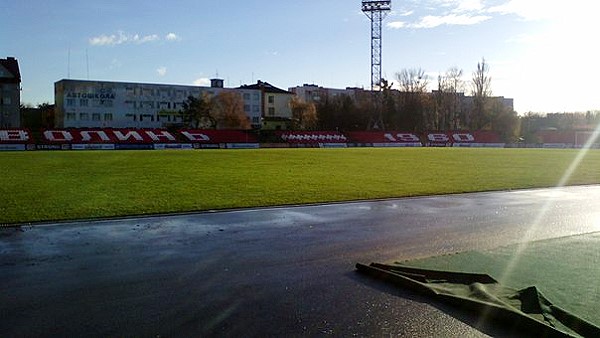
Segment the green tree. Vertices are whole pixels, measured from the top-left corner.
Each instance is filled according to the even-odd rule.
[[[372,106],[370,96],[367,92],[361,93],[357,92],[357,96],[354,99],[347,95],[340,95],[325,99],[317,104],[317,125],[320,129],[327,130],[340,130],[344,131],[359,130],[364,130],[369,122],[369,114],[372,110]]]
[[[503,104],[500,100],[493,100],[490,107],[491,115],[491,129],[497,133],[506,142],[516,142],[522,133],[521,128],[521,120],[516,112]]]
[[[217,120],[211,115],[213,107],[213,103],[207,94],[203,93],[200,97],[189,96],[183,103],[180,113],[184,124],[191,128],[200,129],[198,128],[207,129],[215,129],[217,126]]]

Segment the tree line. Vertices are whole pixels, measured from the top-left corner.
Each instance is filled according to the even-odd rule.
[[[483,58],[473,73],[470,83],[465,83],[463,70],[454,67],[438,76],[435,90],[428,92],[431,80],[422,68],[403,69],[395,74],[396,89],[387,81],[383,79],[380,92],[357,91],[354,98],[343,95],[324,99],[316,104],[317,118],[316,128],[327,130],[356,130],[379,129],[421,132],[431,130],[443,131],[458,130],[492,130],[497,132],[508,141],[516,138],[519,132],[519,118],[516,112],[506,105],[498,98],[492,97],[491,79],[488,64]],[[471,96],[464,96],[470,87]]]
[[[300,130],[338,130],[343,131],[379,129],[419,132],[430,130],[442,131],[457,130],[494,130],[507,140],[516,137],[518,133],[519,119],[516,113],[500,100],[492,97],[491,80],[488,63],[482,58],[473,74],[469,84],[465,82],[463,70],[454,67],[437,77],[437,89],[432,92],[428,92],[431,80],[422,68],[403,69],[395,74],[396,89],[389,82],[383,79],[380,92],[357,90],[354,96],[342,95],[331,97],[326,96],[317,102],[305,102],[294,96],[289,102],[292,114],[289,124],[289,129]],[[249,129],[250,125],[243,109],[244,103],[239,93],[225,91],[213,97],[204,94],[199,97],[190,97],[184,102],[180,113],[184,124],[194,128]],[[470,85],[471,96],[464,95]]]

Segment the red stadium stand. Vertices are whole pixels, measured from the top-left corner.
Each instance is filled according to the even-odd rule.
[[[4,129],[0,131],[0,151],[5,150],[23,150],[32,149],[34,141],[29,130],[25,129]]]
[[[260,148],[258,138],[255,134],[244,131],[236,130],[181,130],[180,133],[185,141],[192,143],[194,148],[234,148],[238,149],[249,148]]]
[[[452,133],[431,131],[424,134],[425,145],[428,147],[451,147],[453,143]]]
[[[580,148],[587,145],[594,148],[600,148],[600,138],[598,135],[594,135],[594,132],[590,131],[575,131],[575,147]]]
[[[73,143],[80,144],[113,144],[117,143],[130,144],[172,143],[178,143],[177,135],[165,130],[157,129],[50,129],[42,131],[42,140],[44,143],[55,144]]]
[[[348,138],[342,134],[338,132],[316,131],[280,131],[275,134],[284,142],[293,145],[297,145],[318,146],[322,147],[335,146],[345,146],[348,141]]]
[[[26,129],[4,129],[0,131],[0,144],[26,144],[33,143],[33,139],[32,139],[30,131]]]
[[[246,131],[232,130],[181,130],[180,132],[184,139],[188,142],[194,143],[209,144],[234,143],[258,143],[258,139],[255,134],[244,132]]]
[[[492,131],[477,131],[473,132],[467,131],[454,131],[450,132],[429,132],[425,133],[424,138],[426,141],[426,145],[430,147],[490,147],[501,148],[505,147],[505,143],[501,141],[501,139],[497,133]]]
[[[493,131],[476,131],[472,132],[466,131],[459,131],[455,132],[451,132],[446,134],[450,137],[453,147],[490,147],[501,148],[505,147],[505,144],[497,133]]]
[[[476,140],[476,142],[481,143],[502,143],[502,140],[498,134],[498,133],[491,131],[474,131],[476,132],[472,132]]]
[[[572,131],[557,131],[553,130],[551,131],[541,131],[537,133],[537,134],[542,144],[575,144],[575,133]]]
[[[596,148],[600,147],[600,140],[591,138],[595,135],[592,131],[560,131],[550,130],[548,131],[541,131],[536,134],[544,148],[580,148],[586,145],[591,139],[590,146]]]
[[[388,147],[421,147],[422,145],[420,137],[417,134],[408,132],[348,132],[346,134],[351,143],[361,146]]]

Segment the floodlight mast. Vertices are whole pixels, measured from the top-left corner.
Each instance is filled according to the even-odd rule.
[[[382,29],[383,21],[387,15],[391,10],[391,0],[382,0],[370,1],[362,0],[362,10],[371,22],[371,90],[373,98],[373,102],[377,108],[378,112],[378,120],[372,125],[376,128],[384,128],[380,101],[380,95],[378,95],[374,92],[380,92],[382,88]]]
[[[362,10],[371,21],[371,91],[379,91],[381,88],[381,83],[382,49],[382,24],[384,19],[391,10],[391,0],[383,1],[368,1],[362,0]]]

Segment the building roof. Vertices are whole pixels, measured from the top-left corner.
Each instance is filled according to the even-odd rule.
[[[267,93],[271,93],[288,94],[292,95],[294,94],[290,92],[276,87],[267,82],[264,82],[259,80],[256,84],[250,85],[244,85],[238,88],[241,89],[250,89],[259,90],[263,91]]]
[[[0,59],[0,65],[2,66],[12,74],[14,78],[0,78],[0,82],[7,83],[20,83],[21,81],[21,77],[19,69],[18,61],[13,57],[8,57],[5,59]]]

